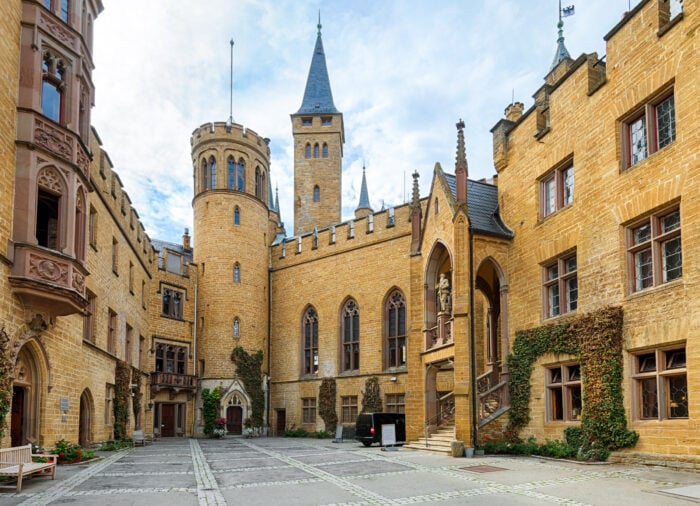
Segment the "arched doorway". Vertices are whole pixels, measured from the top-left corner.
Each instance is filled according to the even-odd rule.
[[[92,430],[93,408],[92,397],[88,389],[85,389],[81,395],[80,400],[79,427],[79,444],[83,447],[88,447],[92,442]]]
[[[31,344],[27,343],[20,350],[15,361],[12,405],[10,426],[11,430],[11,446],[23,445],[38,440],[39,428],[39,418],[42,387],[40,368]]]
[[[228,434],[238,435],[242,434],[243,416],[243,408],[239,405],[228,405],[226,412],[226,426]]]

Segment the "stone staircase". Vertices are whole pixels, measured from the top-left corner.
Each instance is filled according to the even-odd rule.
[[[452,454],[451,444],[455,439],[455,429],[454,420],[441,427],[427,438],[423,437],[412,441],[403,446],[404,449],[409,449],[433,452],[448,455]]]

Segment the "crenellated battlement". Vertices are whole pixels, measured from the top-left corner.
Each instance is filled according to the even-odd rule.
[[[397,207],[391,207],[358,219],[353,219],[296,236],[286,238],[271,248],[271,256],[274,268],[280,268],[344,252],[353,249],[367,247],[404,237],[410,238],[411,232],[411,224],[409,220],[411,210],[409,204],[404,204]],[[427,201],[423,199],[421,203],[424,207]],[[408,254],[408,242],[405,250]]]
[[[203,124],[192,132],[191,139],[191,146],[194,148],[197,144],[214,141],[215,142],[236,142],[256,146],[268,156],[270,155],[269,142],[269,138],[262,137],[256,132],[239,124],[235,123],[231,124],[229,129],[227,122],[212,122]]]

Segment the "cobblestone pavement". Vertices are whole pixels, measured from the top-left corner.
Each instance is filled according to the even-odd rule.
[[[103,459],[93,463],[59,467],[56,481],[38,477],[24,482],[22,494],[14,494],[14,487],[0,491],[0,505],[74,504],[83,505],[275,505],[397,505],[422,503],[500,505],[564,504],[569,505],[664,505],[700,503],[700,474],[622,465],[588,465],[532,458],[491,457],[460,459],[406,450],[384,451],[376,447],[366,448],[354,442],[334,443],[330,441],[283,438],[227,438],[222,440],[188,439],[161,440],[151,445],[104,455]]]

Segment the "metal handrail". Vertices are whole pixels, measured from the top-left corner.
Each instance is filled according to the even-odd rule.
[[[435,415],[426,419],[424,433],[425,431],[425,446],[428,447],[429,428],[434,422],[437,427],[441,422],[454,418],[454,401],[451,405],[451,407],[447,413],[443,412],[442,406],[447,404],[446,401],[450,399],[454,399],[454,392],[448,392],[448,393],[437,399],[438,411]],[[443,415],[447,414],[447,416]]]

